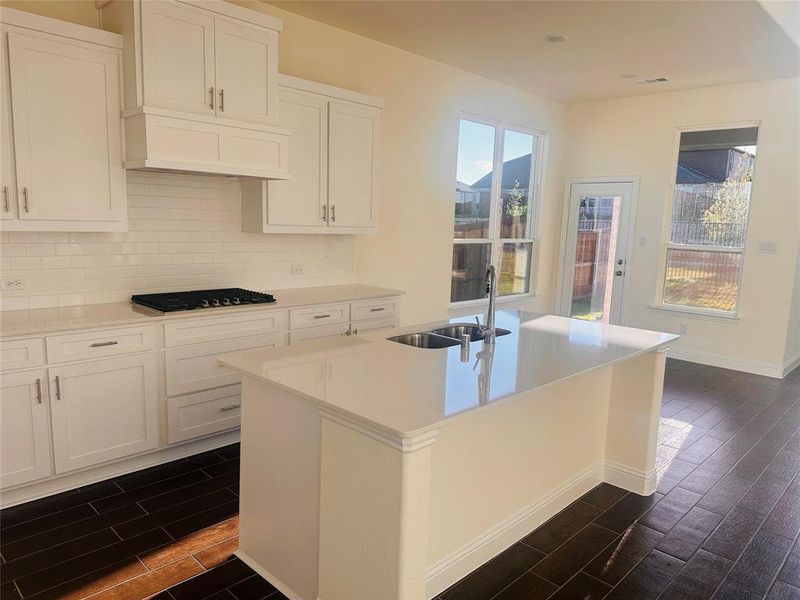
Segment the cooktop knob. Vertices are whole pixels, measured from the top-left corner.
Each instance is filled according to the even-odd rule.
[[[215,298],[211,300],[211,306],[214,307],[219,307],[220,305],[220,301],[217,299]]]
[[[231,300],[234,305],[238,305],[241,304],[241,301],[239,297],[235,297]]]
[[[208,300],[204,299],[202,301],[201,299],[200,306],[202,308],[206,308],[210,306]]]
[[[222,305],[227,306],[231,305],[231,300],[227,298],[223,298],[222,301]]]

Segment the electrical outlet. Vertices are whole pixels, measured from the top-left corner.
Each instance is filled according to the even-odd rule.
[[[25,279],[22,277],[11,277],[9,278],[4,278],[2,281],[2,290],[23,290],[25,287]]]
[[[773,254],[777,253],[777,242],[772,240],[758,240],[758,253],[765,254]]]
[[[291,265],[291,274],[294,275],[302,275],[304,272],[304,264],[300,263],[296,263]]]
[[[680,323],[679,324],[679,334],[682,335],[686,335],[688,332],[688,327],[687,323],[683,322],[682,322]]]

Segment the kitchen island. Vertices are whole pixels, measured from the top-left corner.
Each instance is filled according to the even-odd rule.
[[[240,522],[240,557],[292,600],[422,600],[431,598],[512,544],[603,480],[646,496],[656,490],[655,452],[666,351],[674,335],[517,311],[497,312],[497,326],[511,332],[497,338],[494,346],[476,340],[469,347],[419,348],[387,340],[388,336],[434,328],[437,323],[342,339],[320,340],[295,346],[223,356],[219,363],[243,374]]]

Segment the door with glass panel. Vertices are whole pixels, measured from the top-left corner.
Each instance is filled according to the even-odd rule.
[[[573,183],[570,187],[566,224],[567,228],[561,270],[561,292],[559,302],[559,314],[583,320],[620,324],[622,317],[624,282],[627,272],[626,263],[633,183],[628,182],[616,183]]]
[[[451,302],[455,305],[483,299],[486,295],[485,279],[487,267],[494,263],[498,274],[498,296],[524,295],[531,292],[531,268],[534,242],[533,223],[537,183],[536,174],[541,134],[487,120],[464,118],[460,120],[454,220],[454,240],[451,281]]]

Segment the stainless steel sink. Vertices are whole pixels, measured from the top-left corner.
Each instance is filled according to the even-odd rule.
[[[470,336],[470,342],[482,341],[484,335],[479,326],[475,324],[463,323],[457,323],[428,331],[401,335],[387,338],[388,340],[420,348],[444,348],[459,345],[461,341],[461,336],[465,334]],[[496,327],[496,336],[508,335],[510,331]]]
[[[455,339],[433,333],[424,332],[420,333],[411,333],[387,338],[388,340],[420,348],[444,348],[459,345],[460,341]]]

